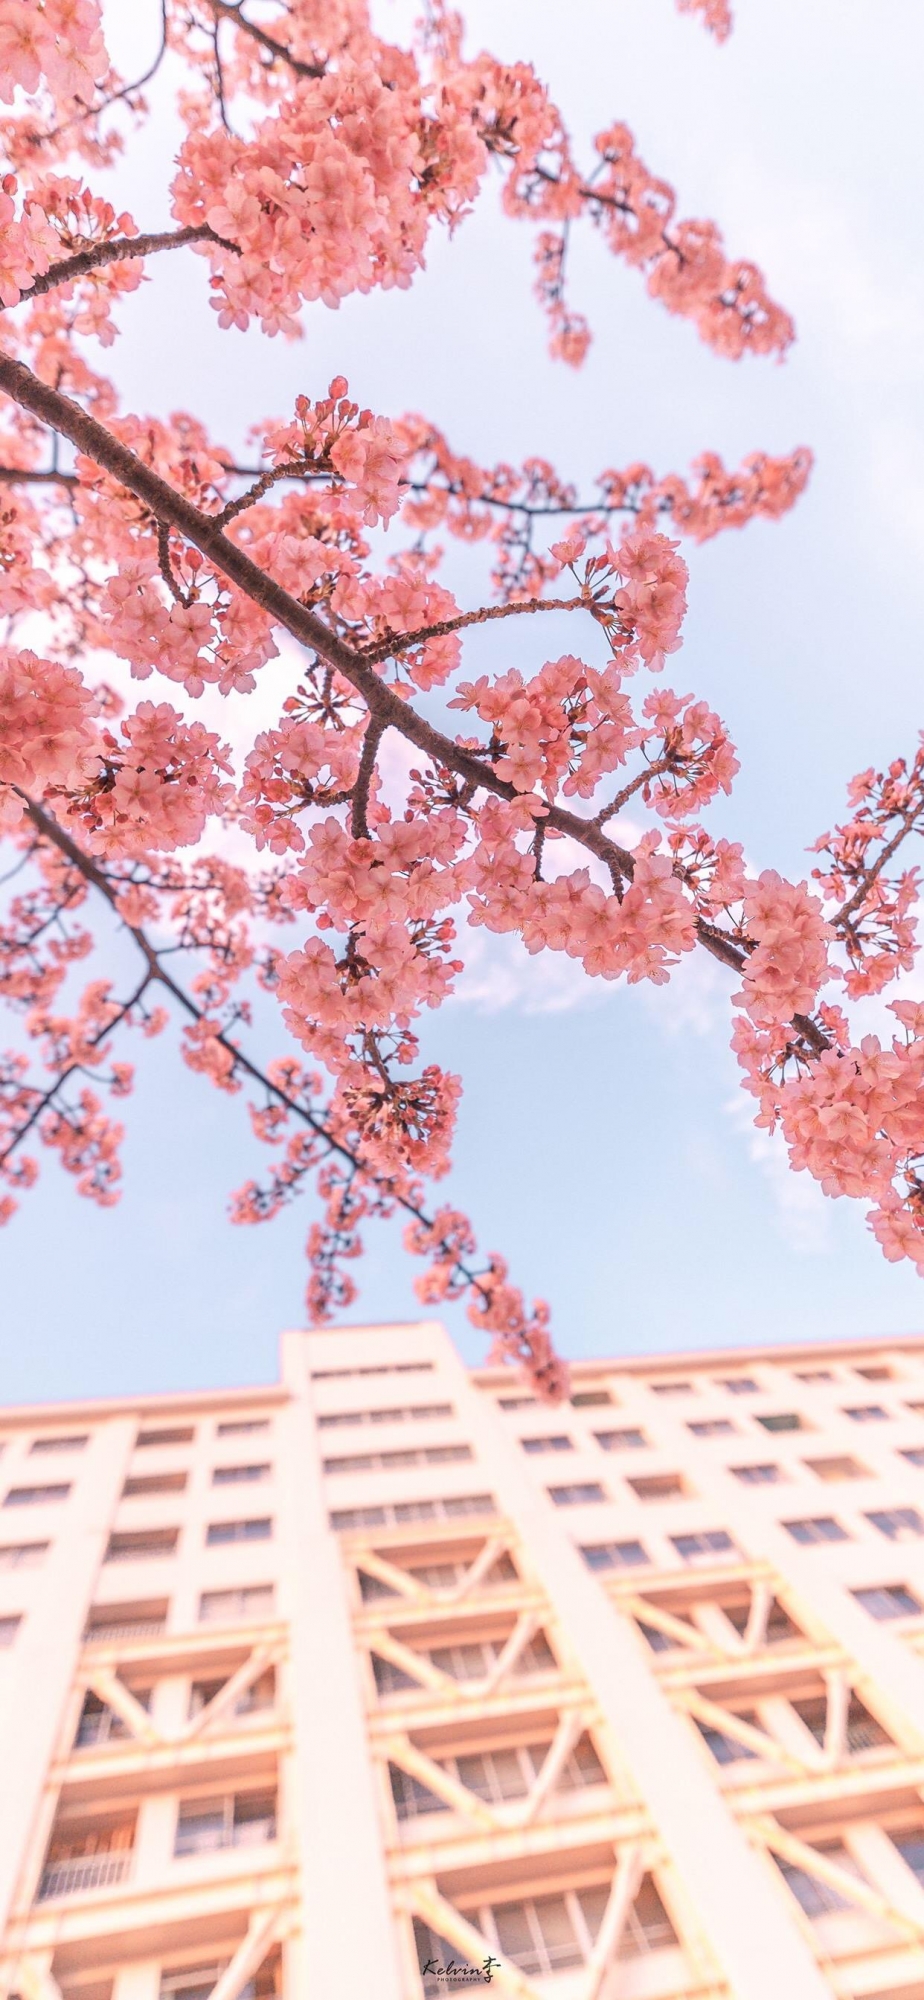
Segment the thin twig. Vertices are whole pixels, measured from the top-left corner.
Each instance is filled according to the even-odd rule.
[[[294,464],[274,466],[260,472],[253,486],[233,501],[228,503],[214,518],[219,527],[224,528],[228,523],[257,502],[276,484],[285,480],[302,478],[310,471],[313,477],[330,479],[330,469],[316,461],[307,459]],[[255,469],[234,466],[227,468],[228,472],[240,476],[250,476]]]
[[[474,625],[536,612],[565,611],[584,609],[593,612],[593,602],[590,598],[579,597],[566,600],[532,598],[477,609],[408,633],[390,633],[388,639],[362,649],[362,659],[373,662],[400,656],[412,647],[436,637],[446,636]]]
[[[161,39],[159,48],[153,62],[143,74],[132,82],[107,95],[96,104],[87,106],[63,123],[50,129],[43,137],[47,139],[57,138],[77,124],[85,122],[89,118],[99,116],[113,104],[130,98],[157,73],[166,52],[167,34],[167,15],[166,0],[161,0]]]
[[[835,927],[843,926],[868,893],[873,883],[879,876],[889,860],[908,835],[921,812],[921,800],[919,797],[902,817],[900,826],[890,842],[886,844],[878,858],[869,870],[864,871],[858,887],[830,920]]]
[[[322,78],[326,72],[323,66],[307,64],[294,57],[288,49],[256,24],[246,19],[241,11],[242,0],[209,0],[205,0],[217,18],[226,18],[232,20],[235,26],[253,39],[276,59],[281,59],[299,76],[316,79]]]
[[[48,1090],[42,1095],[23,1124],[19,1126],[10,1141],[0,1154],[0,1169],[4,1166],[46,1110],[52,1107],[56,1096],[72,1076],[81,1072],[90,1073],[85,1063],[75,1061],[65,1066]],[[152,975],[148,971],[130,999],[121,1004],[113,1018],[85,1045],[89,1048],[98,1048],[137,1005],[151,981]]]

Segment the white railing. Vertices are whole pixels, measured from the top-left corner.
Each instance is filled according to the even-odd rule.
[[[94,1625],[84,1631],[84,1644],[112,1643],[161,1636],[166,1628],[166,1620],[161,1618],[129,1623],[115,1623],[111,1625]]]
[[[86,1856],[49,1864],[43,1871],[38,1893],[40,1901],[107,1886],[122,1881],[128,1873],[131,1859],[131,1849]]]

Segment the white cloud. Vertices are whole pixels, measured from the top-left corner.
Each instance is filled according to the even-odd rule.
[[[701,948],[684,956],[666,986],[656,987],[646,983],[642,990],[648,1011],[662,1032],[672,1039],[682,1035],[702,1037],[718,1032],[727,1040],[731,1024],[730,993],[735,990],[736,976],[723,968]]]
[[[466,969],[458,979],[454,998],[456,1003],[470,1006],[485,1014],[513,1008],[527,1015],[562,1013],[601,1005],[613,991],[612,983],[590,977],[579,962],[563,953],[544,951],[532,957],[515,935],[498,936],[481,928],[465,929],[460,942],[466,958]]]
[[[806,1171],[794,1172],[790,1165],[785,1143],[780,1133],[771,1134],[753,1126],[754,1104],[742,1094],[729,1100],[725,1107],[733,1125],[744,1139],[749,1159],[763,1176],[770,1195],[779,1232],[790,1249],[802,1255],[830,1255],[833,1248],[829,1199]]]

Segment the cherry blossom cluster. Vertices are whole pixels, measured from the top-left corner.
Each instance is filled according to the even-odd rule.
[[[504,207],[537,224],[538,294],[550,317],[553,353],[576,365],[585,354],[590,331],[565,300],[566,250],[569,225],[583,217],[600,229],[610,250],[644,271],[649,291],[674,312],[689,317],[720,353],[783,352],[793,328],[753,265],[728,260],[714,224],[676,220],[673,192],[642,165],[627,127],[617,124],[595,141],[596,161],[586,172],[578,165],[558,110],[529,64],[504,64],[486,52],[467,60],[459,18],[433,6],[407,49],[374,35],[361,0],[325,7],[303,0],[268,20],[211,0],[192,10],[181,0],[163,0],[163,42],[155,70],[169,50],[185,62],[191,79],[177,106],[188,125],[170,192],[175,220],[199,238],[220,325],[244,329],[255,319],[267,334],[297,335],[302,306],[318,300],[334,307],[352,293],[411,284],[434,223],[454,228],[472,207],[494,158],[505,165]],[[97,0],[2,0],[0,47],[9,78],[33,95],[35,107],[4,120],[6,155],[21,168],[82,153],[88,162],[109,164],[125,142],[110,116],[116,104],[145,115],[144,83],[118,80],[102,46]],[[100,331],[112,337],[101,293],[137,282],[112,263],[92,291]],[[707,0],[706,24],[722,34],[722,0]]]
[[[680,11],[699,15],[702,19],[703,24],[719,43],[724,42],[731,32],[733,21],[730,0],[676,0]]]
[[[12,105],[17,89],[33,96],[44,82],[57,107],[69,108],[73,103],[92,101],[96,81],[109,65],[104,45],[99,0],[3,0],[0,15],[0,102]]]
[[[73,788],[95,775],[99,762],[96,700],[85,684],[79,669],[38,657],[32,651],[5,649],[0,652],[0,825],[11,825],[23,816],[22,792],[43,794],[48,788]]]

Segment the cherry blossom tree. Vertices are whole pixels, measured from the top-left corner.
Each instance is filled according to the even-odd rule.
[[[428,1192],[447,1173],[461,1082],[419,1055],[419,1017],[453,991],[471,925],[577,959],[592,979],[665,982],[687,953],[706,951],[728,969],[734,1045],[762,1127],[782,1129],[794,1167],[865,1203],[885,1256],[924,1265],[924,1004],[893,1000],[893,1039],[853,1038],[848,1008],[914,966],[917,877],[899,852],[924,819],[924,753],[853,779],[844,824],[816,841],[810,880],[749,874],[740,844],[709,834],[702,817],[739,769],[725,724],[702,697],[674,692],[657,677],[680,647],[688,576],[679,545],[787,512],[807,482],[811,454],[753,455],[735,470],[706,452],[686,479],[638,464],[605,468],[588,494],[544,460],[479,465],[423,416],[360,409],[342,376],[286,412],[241,411],[242,457],[183,409],[166,420],[123,408],[97,357],[116,339],[120,301],[176,252],[226,329],[296,337],[306,310],[415,280],[432,232],[459,228],[496,169],[506,215],[534,231],[537,293],[556,358],[579,366],[591,336],[568,291],[568,242],[590,228],[665,308],[729,361],[784,355],[795,330],[753,263],[730,258],[715,224],[683,217],[621,122],[577,147],[533,69],[467,51],[462,20],[432,0],[405,47],[381,39],[362,0],[161,0],[161,47],[147,76],[121,78],[106,53],[98,0],[0,0],[0,119],[7,172],[0,190],[0,825],[9,855],[0,986],[19,1023],[0,1071],[0,1209],[7,1220],[47,1148],[97,1204],[116,1201],[130,1040],[171,1032],[185,1066],[244,1101],[271,1164],[231,1198],[235,1221],[258,1223],[313,1186],[308,1311],[324,1321],[350,1302],[364,1219],[395,1214],[423,1268],[415,1287],[424,1303],[463,1296],[494,1357],[524,1363],[541,1394],[556,1398],[566,1385],[542,1302],[528,1308],[499,1255],[480,1256],[469,1219]],[[168,191],[172,227],[153,232],[93,190],[94,175],[117,168],[149,111],[144,92],[171,79],[185,130]],[[534,667],[466,674],[467,631],[529,618]],[[478,546],[486,559],[482,599],[466,604],[446,581],[451,541]],[[727,0],[677,0],[721,42],[732,26]],[[266,1055],[251,1010],[259,992],[279,1005],[277,1054]],[[259,676],[274,657],[286,663],[288,692],[269,722]],[[569,618],[574,651],[545,658],[544,613]],[[249,746],[237,756],[209,724],[224,704]],[[628,803],[645,831],[623,834]]]

